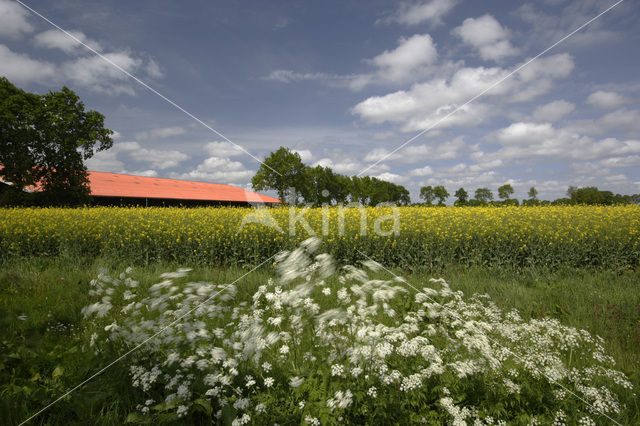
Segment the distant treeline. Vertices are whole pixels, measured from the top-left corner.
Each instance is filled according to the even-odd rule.
[[[469,198],[468,192],[464,188],[460,188],[453,194],[456,198],[454,206],[514,206],[523,205],[527,206],[546,205],[614,205],[640,203],[640,194],[626,195],[614,194],[610,191],[600,190],[596,187],[589,187],[579,188],[572,186],[567,190],[567,197],[556,199],[552,201],[538,199],[538,192],[535,187],[531,187],[528,192],[529,198],[522,201],[511,197],[514,192],[513,188],[509,183],[498,188],[498,194],[499,200],[494,200],[494,195],[490,188],[477,188],[473,198]],[[420,191],[420,197],[426,205],[433,205],[437,199],[437,205],[443,206],[450,195],[444,186],[423,186]]]
[[[311,167],[304,164],[299,154],[281,146],[277,151],[271,153],[263,162],[251,182],[254,190],[276,190],[281,201],[294,202],[302,202],[318,206],[325,204],[347,203],[352,202],[367,205],[375,205],[385,202],[406,205],[411,202],[409,192],[405,187],[370,176],[347,176],[336,173],[330,168],[319,166]],[[290,187],[294,189],[293,193],[289,192]],[[289,198],[293,195],[294,199]]]
[[[254,190],[275,190],[282,201],[293,202],[303,202],[312,205],[358,203],[366,205],[375,205],[385,202],[406,205],[411,203],[409,191],[403,186],[368,176],[347,176],[334,172],[331,168],[320,166],[311,167],[304,164],[299,154],[283,146],[276,151],[272,152],[263,162],[251,182]],[[494,200],[494,194],[490,188],[476,188],[473,199],[464,188],[460,188],[453,194],[456,199],[453,205],[457,206],[566,205],[586,204],[591,205],[607,205],[640,203],[640,194],[628,195],[614,194],[610,191],[602,191],[595,187],[576,188],[572,186],[567,190],[567,197],[551,201],[538,199],[538,192],[534,186],[528,190],[528,199],[521,201],[512,197],[514,189],[509,183],[497,188],[498,200]],[[421,205],[435,205],[444,206],[451,195],[444,186],[423,186],[420,191]],[[295,190],[290,194],[290,187]]]

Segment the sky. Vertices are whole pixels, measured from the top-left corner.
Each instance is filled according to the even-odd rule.
[[[540,56],[546,50],[618,0],[539,0],[527,2],[454,0],[388,1],[185,1],[23,1],[26,5],[101,54],[156,91],[149,90],[14,0],[0,0],[0,75],[29,92],[44,93],[67,86],[78,94],[88,108],[105,114],[105,126],[115,131],[113,148],[97,154],[86,163],[91,170],[232,184],[248,189],[261,160],[282,145],[296,151],[306,164],[328,166],[338,173],[371,175],[406,186],[416,202],[421,185],[444,185],[452,195],[461,186],[472,194],[476,188],[512,184],[516,198],[524,199],[531,185],[537,187],[541,200],[564,197],[568,186],[594,186],[626,195],[640,191],[640,3],[626,0]]]

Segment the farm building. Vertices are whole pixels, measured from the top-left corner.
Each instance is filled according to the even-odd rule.
[[[102,172],[88,171],[90,192],[96,205],[113,206],[247,206],[251,203],[261,203],[272,205],[281,203],[278,199],[230,185],[161,178],[139,176]]]
[[[260,194],[230,185],[161,178],[137,176],[112,173],[90,171],[88,174],[91,193],[96,205],[129,205],[152,206],[170,206],[174,205],[195,206],[215,205],[246,206],[252,203],[276,204],[281,202],[276,198]]]

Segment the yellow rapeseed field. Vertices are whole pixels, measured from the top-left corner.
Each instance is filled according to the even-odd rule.
[[[21,208],[0,210],[0,257],[48,255],[97,256],[119,257],[132,263],[173,260],[182,262],[223,263],[258,263],[280,250],[291,248],[310,236],[309,230],[322,238],[326,249],[340,260],[352,262],[363,258],[362,252],[387,265],[412,266],[440,266],[452,263],[464,264],[533,266],[586,265],[610,268],[634,268],[640,265],[640,206],[467,207],[457,208],[399,207],[394,222],[392,207],[367,208],[363,215],[360,209],[321,208],[292,211],[287,207],[262,210],[243,208],[87,208],[72,209],[50,208]]]

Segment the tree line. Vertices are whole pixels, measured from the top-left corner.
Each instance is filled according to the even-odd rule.
[[[409,192],[405,187],[370,176],[347,176],[334,172],[331,168],[318,165],[314,167],[308,166],[303,163],[299,154],[285,147],[281,147],[276,151],[272,152],[263,162],[250,182],[255,190],[272,190],[276,191],[280,200],[293,203],[302,202],[316,206],[327,204],[345,204],[349,202],[360,203],[364,205],[376,205],[384,202],[406,205],[411,202]],[[288,192],[291,187],[294,193]]]
[[[494,195],[491,189],[486,187],[475,189],[474,198],[470,198],[468,193],[462,186],[454,194],[455,199],[454,206],[513,206],[524,205],[528,206],[543,205],[599,205],[640,204],[640,194],[626,195],[614,194],[610,191],[600,190],[596,187],[588,187],[578,188],[574,186],[570,186],[567,192],[567,197],[556,199],[552,201],[538,199],[538,192],[535,187],[531,187],[528,192],[528,198],[520,203],[518,199],[511,198],[515,191],[511,184],[504,184],[497,189],[499,200],[494,200]],[[437,206],[443,206],[450,195],[444,186],[423,186],[420,190],[420,198],[424,201],[423,205],[433,205],[437,199]]]

